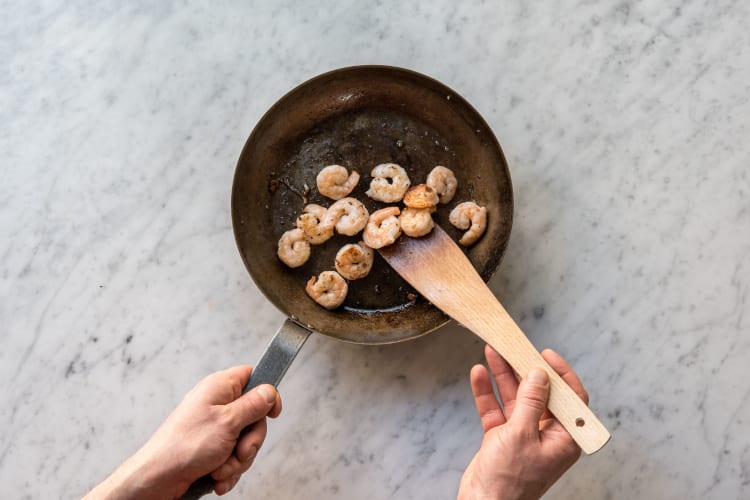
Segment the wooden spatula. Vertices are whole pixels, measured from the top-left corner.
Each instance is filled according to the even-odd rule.
[[[503,356],[521,377],[525,377],[531,368],[539,366],[548,372],[551,383],[548,407],[586,454],[591,454],[604,446],[610,438],[610,434],[589,408],[546,362],[495,297],[463,252],[438,225],[428,236],[420,238],[401,237],[397,243],[379,250],[388,263],[409,283],[433,304],[455,320],[476,334]]]

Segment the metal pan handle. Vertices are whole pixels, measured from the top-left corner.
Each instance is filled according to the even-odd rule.
[[[267,347],[253,371],[247,384],[243,390],[243,394],[262,384],[270,384],[277,387],[289,367],[312,331],[306,329],[287,319],[278,330]],[[195,500],[212,492],[214,481],[210,475],[205,475],[192,483],[186,492],[180,499],[184,500]]]

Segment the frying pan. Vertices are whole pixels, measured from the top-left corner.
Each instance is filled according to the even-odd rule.
[[[294,222],[307,202],[328,206],[333,202],[316,192],[316,174],[326,165],[337,164],[359,171],[362,179],[351,195],[364,203],[370,212],[386,206],[365,196],[373,166],[383,163],[397,163],[406,169],[413,185],[424,182],[429,171],[438,164],[452,169],[458,180],[458,189],[452,203],[439,206],[433,218],[456,240],[461,234],[448,223],[448,213],[458,202],[472,200],[488,209],[488,227],[483,237],[466,254],[485,282],[494,274],[507,247],[512,222],[513,200],[510,176],[501,147],[486,122],[466,100],[442,83],[410,70],[384,66],[358,66],[335,70],[310,79],[287,93],[266,112],[249,137],[238,160],[233,183],[231,205],[234,234],[243,262],[261,292],[279,309],[288,316],[262,356],[245,390],[267,382],[277,385],[311,331],[357,344],[388,344],[412,339],[433,331],[449,321],[448,317],[417,294],[377,253],[372,271],[366,278],[349,283],[349,292],[343,306],[329,312],[307,296],[304,286],[310,277],[334,268],[334,255],[345,243],[356,243],[361,238],[337,235],[323,245],[313,246],[310,260],[300,268],[290,269],[277,258],[277,242],[284,232],[294,227]],[[184,498],[195,498],[212,490],[210,476],[195,482]]]

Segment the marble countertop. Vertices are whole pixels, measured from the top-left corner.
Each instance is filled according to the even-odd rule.
[[[321,72],[358,63],[404,66],[439,79],[468,99],[484,116],[502,143],[514,182],[516,205],[511,245],[491,287],[538,348],[555,348],[571,361],[590,392],[593,409],[614,434],[601,452],[584,458],[549,492],[548,498],[750,498],[750,376],[750,177],[750,7],[744,2],[423,2],[322,2],[304,4],[292,2],[10,2],[0,6],[0,207],[0,484],[16,498],[73,498],[83,494],[142,444],[187,391],[205,374],[237,364],[254,363],[284,317],[255,288],[236,251],[229,214],[229,194],[235,163],[245,139],[265,110],[291,87]],[[229,498],[450,499],[482,436],[467,382],[470,367],[482,359],[482,342],[455,325],[422,338],[393,346],[359,347],[313,334],[279,388],[286,404],[255,464]]]

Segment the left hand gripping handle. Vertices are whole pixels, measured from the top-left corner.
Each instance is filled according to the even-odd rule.
[[[287,319],[278,330],[262,355],[249,380],[243,391],[243,394],[262,384],[270,384],[277,387],[289,367],[309,336],[311,331],[306,329]],[[192,483],[186,492],[180,499],[184,500],[195,500],[213,491],[214,479],[208,474],[198,479]]]

